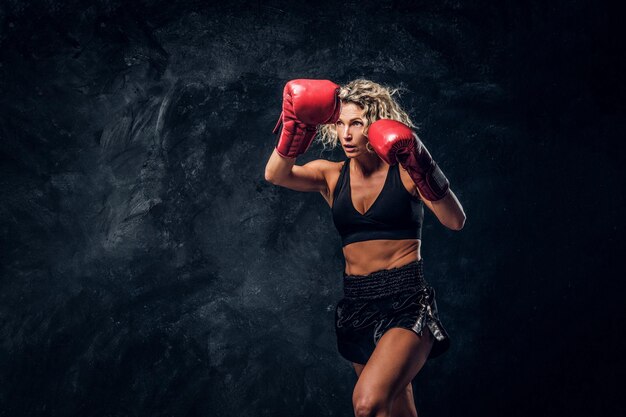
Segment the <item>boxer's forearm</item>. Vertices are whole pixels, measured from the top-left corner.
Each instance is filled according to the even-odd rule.
[[[274,149],[266,165],[265,172],[265,179],[270,182],[275,183],[279,182],[283,178],[287,177],[290,173],[295,163],[296,158],[286,158],[282,156]]]
[[[442,224],[448,228],[454,230],[460,230],[464,227],[466,216],[462,206],[450,188],[448,192],[442,199],[435,201],[428,201],[422,197],[422,199],[427,206],[435,215]]]

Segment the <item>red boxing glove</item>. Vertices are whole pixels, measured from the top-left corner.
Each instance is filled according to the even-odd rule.
[[[405,168],[423,196],[430,201],[436,201],[445,197],[449,191],[449,182],[416,134],[406,125],[398,121],[386,119],[381,119],[371,124],[368,131],[369,142],[375,151],[386,163],[393,165],[398,162]]]
[[[304,153],[310,145],[314,137],[319,124],[334,123],[340,117],[341,103],[338,94],[340,86],[328,80],[295,79],[288,82],[285,86],[283,92],[283,103],[282,112],[272,133],[277,134],[282,123],[283,127],[276,146],[278,152],[281,156],[292,158]]]

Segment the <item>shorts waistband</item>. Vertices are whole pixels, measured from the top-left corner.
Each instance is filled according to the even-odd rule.
[[[400,267],[376,271],[367,275],[346,275],[344,271],[343,287],[345,298],[362,299],[374,299],[381,298],[403,292],[410,291],[417,291],[428,286],[424,278],[423,269],[423,258]]]

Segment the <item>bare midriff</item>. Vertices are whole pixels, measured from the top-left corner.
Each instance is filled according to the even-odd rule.
[[[420,259],[420,240],[416,239],[404,239],[400,240],[371,240],[351,243],[343,247],[343,252],[345,260],[345,273],[348,275],[366,275],[379,270],[395,268],[400,267],[412,262]]]

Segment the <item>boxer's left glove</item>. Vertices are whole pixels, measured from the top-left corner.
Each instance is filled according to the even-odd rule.
[[[335,123],[339,116],[341,108],[341,103],[338,95],[340,86],[328,80],[295,79],[288,82],[285,86],[283,92],[282,112],[272,133],[277,134],[282,123],[283,127],[276,145],[277,152],[284,157],[293,158],[305,152],[309,147],[316,133],[317,126],[321,124]]]
[[[406,125],[398,121],[387,119],[380,119],[371,124],[368,130],[369,142],[377,154],[389,165],[393,165],[399,162],[407,171],[423,197],[430,201],[435,201],[444,198],[449,192],[449,182],[424,145],[414,132]]]

